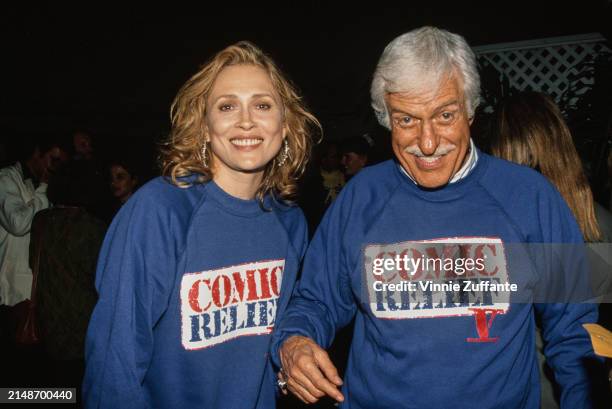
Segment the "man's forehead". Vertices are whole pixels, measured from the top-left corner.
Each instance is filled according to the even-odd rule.
[[[393,92],[385,94],[385,99],[389,109],[392,114],[394,110],[404,112],[405,108],[421,109],[426,108],[431,110],[435,110],[445,106],[453,104],[464,105],[464,94],[460,82],[454,76],[433,88],[416,90],[408,92]]]

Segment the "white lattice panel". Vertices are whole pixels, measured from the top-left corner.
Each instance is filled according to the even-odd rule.
[[[558,103],[563,94],[569,87],[572,76],[578,73],[577,66],[588,58],[593,58],[603,51],[611,51],[605,44],[605,40],[600,34],[587,34],[587,35],[564,37],[482,46],[474,49],[482,66],[491,65],[500,73],[507,77],[512,87],[521,90],[530,90],[543,92],[555,98]],[[573,85],[578,89],[575,93],[578,97],[588,90],[594,83],[593,77],[582,77]],[[576,101],[570,101],[571,106]]]

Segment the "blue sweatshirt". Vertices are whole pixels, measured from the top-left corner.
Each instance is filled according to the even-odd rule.
[[[339,407],[355,409],[396,408],[539,408],[539,374],[536,360],[534,310],[541,317],[548,360],[562,389],[562,408],[588,407],[588,383],[582,360],[593,356],[590,340],[581,323],[596,321],[596,307],[590,304],[550,303],[546,304],[494,302],[484,296],[456,301],[439,295],[419,302],[396,291],[373,292],[371,284],[372,261],[380,250],[392,255],[417,250],[441,242],[511,243],[582,243],[582,236],[570,211],[556,190],[539,173],[480,153],[478,163],[469,175],[457,182],[435,190],[422,189],[407,178],[394,160],[362,170],[344,189],[324,217],[306,254],[301,280],[273,337],[272,354],[275,364],[280,365],[278,350],[283,341],[293,334],[309,337],[326,349],[331,343],[336,331],[355,318],[354,333],[342,390],[346,400]],[[502,253],[491,254],[494,245],[474,247],[497,263],[486,276],[486,280],[498,279],[503,272],[509,282],[538,282],[538,272],[505,263]],[[526,277],[518,277],[519,270],[530,272]]]
[[[307,238],[305,219],[299,208],[286,206],[266,198],[264,211],[257,200],[245,201],[228,195],[213,182],[179,188],[158,177],[141,188],[122,208],[109,229],[99,259],[96,280],[99,299],[92,316],[86,340],[86,371],[83,386],[84,400],[87,408],[189,408],[218,409],[271,408],[275,407],[275,376],[268,354],[272,329],[288,303]]]

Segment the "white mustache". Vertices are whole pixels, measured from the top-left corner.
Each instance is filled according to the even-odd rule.
[[[420,149],[417,145],[408,147],[404,149],[404,153],[412,154],[418,157],[437,157],[442,156],[456,149],[456,145],[450,144],[445,145],[437,147],[435,152],[431,155],[425,155]]]

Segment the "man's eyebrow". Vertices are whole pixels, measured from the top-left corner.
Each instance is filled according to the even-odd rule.
[[[438,112],[443,109],[453,105],[460,105],[460,104],[459,100],[455,99],[447,102],[445,102],[434,110],[434,112]],[[397,114],[395,113],[403,114],[416,117],[416,115],[398,108],[393,108],[390,110],[391,114]]]
[[[399,113],[401,114],[405,114],[410,116],[414,116],[414,115],[410,113],[403,110],[396,108],[394,108],[390,110],[391,114]]]
[[[460,104],[459,100],[455,100],[457,99],[444,103],[435,109],[435,112],[439,112],[439,111],[452,105],[460,105]]]

